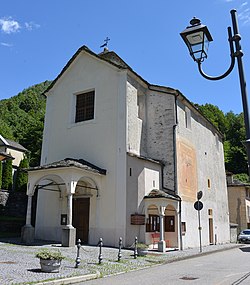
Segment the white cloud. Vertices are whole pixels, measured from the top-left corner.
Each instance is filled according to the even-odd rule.
[[[35,29],[40,28],[40,25],[37,24],[33,22],[25,22],[24,26],[25,26],[26,29],[31,31],[31,30]]]
[[[0,21],[0,25],[1,31],[7,34],[15,33],[16,32],[20,30],[21,28],[20,24],[16,21],[11,18],[1,18]]]
[[[240,8],[245,6],[248,5],[248,2],[245,2],[241,4]]]
[[[8,47],[12,47],[13,45],[8,43],[2,42],[0,44],[3,46]]]
[[[3,33],[8,34],[14,33],[19,31],[22,29],[24,29],[30,31],[36,29],[40,27],[41,26],[33,22],[26,22],[22,25],[17,21],[13,19],[11,18],[13,17],[3,17],[5,18],[0,18],[0,29]]]
[[[243,2],[240,6],[238,10],[238,17],[240,22],[244,25],[249,25],[250,23],[250,8],[248,8],[248,2]]]

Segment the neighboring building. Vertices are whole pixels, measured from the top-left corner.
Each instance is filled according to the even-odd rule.
[[[10,155],[9,155],[6,153],[1,151],[0,154],[0,161],[4,161],[8,159],[15,159]]]
[[[233,174],[231,173],[227,173],[227,183],[228,195],[229,215],[230,223],[237,224],[237,231],[238,233],[242,230],[250,228],[250,184],[245,184],[238,180],[233,178]]]
[[[20,144],[11,140],[7,139],[5,139],[1,134],[0,136],[0,156],[3,156],[1,157],[9,159],[7,158],[13,159],[12,162],[13,169],[15,170],[17,169],[19,165],[21,160],[23,159],[25,154],[27,151],[27,149],[25,148]]]
[[[116,53],[106,50],[98,56],[83,45],[74,55],[46,91],[47,102],[41,161],[41,166],[29,169],[27,222],[22,235],[24,241],[29,242],[34,238],[61,241],[64,246],[74,245],[76,237],[89,244],[97,244],[101,236],[105,245],[118,246],[119,237],[123,237],[123,246],[132,246],[136,235],[139,241],[155,245],[155,231],[160,233],[159,249],[164,250],[165,246],[181,248],[198,247],[199,241],[197,212],[194,208],[197,192],[203,190],[202,202],[204,206],[201,211],[202,245],[229,242],[229,225],[227,193],[222,140],[221,134],[178,90],[150,84],[132,70]],[[36,200],[37,195],[37,207],[32,206],[32,200]]]

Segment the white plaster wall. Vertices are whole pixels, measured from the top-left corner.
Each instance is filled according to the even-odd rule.
[[[142,121],[139,117],[139,108],[138,95],[137,88],[136,88],[129,82],[127,82],[127,130],[128,134],[127,143],[127,147],[128,151],[138,155],[140,155],[141,150],[141,146],[142,140],[141,142],[142,130]]]
[[[61,227],[60,223],[61,211],[61,204],[60,193],[58,192],[51,191],[40,189],[38,192],[38,198],[36,217],[35,235],[36,239],[48,240],[55,241],[61,241]]]
[[[12,160],[12,165],[18,167],[20,163],[20,162],[24,157],[24,153],[20,151],[11,149],[9,148],[7,148],[6,151],[6,153],[10,154],[13,158],[14,156],[14,160]]]
[[[98,213],[98,230],[95,228],[95,235],[101,237],[105,240],[105,245],[115,245],[120,236],[125,237],[126,211],[125,207],[126,193],[126,95],[126,72],[121,71],[110,65],[83,52],[76,59],[68,69],[57,82],[47,96],[47,104],[43,143],[41,165],[69,157],[76,158],[82,158],[98,166],[107,170],[107,174],[103,191],[99,199],[96,204]],[[74,94],[95,89],[95,111],[94,120],[82,122],[74,124]]]
[[[139,241],[145,241],[145,230],[146,230],[144,225],[131,225],[130,221],[131,215],[137,213],[141,214],[145,214],[145,208],[143,198],[145,195],[149,194],[152,189],[159,189],[160,182],[161,176],[160,178],[161,169],[160,165],[155,163],[127,155],[127,196],[126,203],[127,215],[126,238],[126,246],[132,245],[136,235]]]
[[[182,102],[178,102],[178,117],[177,140],[185,140],[195,148],[197,168],[197,179],[198,191],[203,191],[203,196],[201,200],[203,203],[204,207],[201,212],[202,240],[202,245],[208,245],[209,241],[208,220],[209,220],[208,209],[213,209],[214,236],[216,233],[217,239],[217,243],[229,242],[230,238],[229,233],[229,219],[228,204],[226,180],[224,164],[224,160],[223,147],[221,139],[217,140],[217,135],[214,129],[200,116],[196,114],[191,110],[191,129],[186,128],[185,119],[185,107]],[[194,201],[182,201],[182,221],[186,223],[186,233],[183,237],[183,243],[184,247],[192,247],[199,246],[198,221],[197,211],[194,209],[193,205],[196,199],[195,197]],[[208,179],[210,179],[211,187],[208,187]],[[183,191],[178,184],[180,194]],[[178,176],[178,181],[182,178]]]

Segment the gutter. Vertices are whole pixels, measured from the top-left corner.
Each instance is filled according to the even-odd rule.
[[[182,231],[182,218],[181,220],[182,207],[181,202],[182,202],[181,198],[178,194],[178,185],[177,166],[177,150],[176,139],[177,135],[176,135],[178,123],[177,106],[177,98],[179,95],[178,93],[176,97],[175,95],[175,123],[173,127],[173,144],[174,152],[173,150],[174,160],[174,189],[176,194],[179,198],[179,209],[178,213],[179,217],[179,224],[178,222],[179,228],[179,242],[180,250],[183,250]]]

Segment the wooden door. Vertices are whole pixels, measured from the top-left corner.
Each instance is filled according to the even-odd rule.
[[[86,244],[88,243],[89,225],[89,211],[90,199],[88,198],[74,198],[73,201],[73,225],[76,229],[76,240],[80,239],[82,243]]]
[[[209,240],[210,244],[214,244],[213,233],[213,218],[209,218]]]

